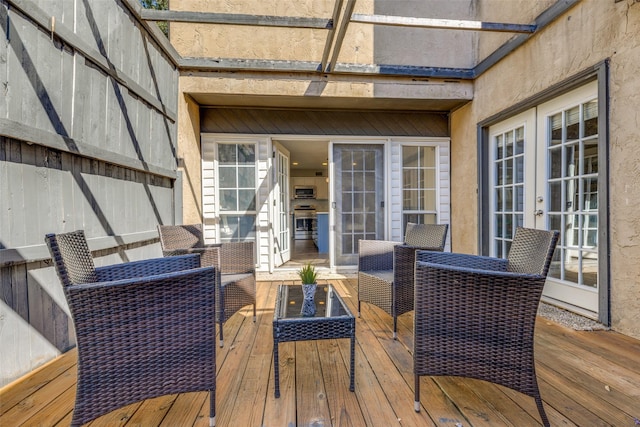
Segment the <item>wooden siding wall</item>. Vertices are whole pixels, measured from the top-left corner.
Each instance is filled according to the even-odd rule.
[[[0,387],[21,376],[76,344],[66,302],[43,240],[45,234],[84,229],[98,266],[161,255],[155,224],[174,222],[174,183],[176,176],[176,130],[178,71],[167,52],[165,42],[137,18],[139,6],[136,0],[0,0],[0,130]]]
[[[444,113],[435,113],[408,111],[344,111],[253,109],[227,108],[202,108],[201,113],[201,133],[208,133],[313,135],[372,136],[449,137],[448,115]]]

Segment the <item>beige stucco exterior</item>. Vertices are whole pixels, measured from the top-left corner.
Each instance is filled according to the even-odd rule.
[[[181,95],[178,101],[178,119],[179,127],[177,157],[182,159],[179,163],[179,170],[182,174],[183,187],[182,191],[183,195],[183,223],[188,224],[202,222],[202,180],[200,146],[200,130],[199,107],[190,96],[185,94],[181,83]]]
[[[476,124],[481,121],[514,105],[573,75],[610,57],[609,99],[610,105],[610,199],[611,321],[613,330],[640,338],[640,226],[640,79],[637,74],[640,67],[640,4],[631,0],[619,2],[595,0],[584,0],[550,26],[475,80],[474,102],[452,114],[452,183],[473,181],[475,159],[465,164],[463,153],[470,155],[477,151]],[[461,210],[462,205],[469,210],[477,209],[477,203],[469,203],[470,199],[478,200],[471,185],[452,185],[452,221],[455,225],[454,248],[463,251],[473,249],[474,225],[466,218],[472,214]],[[482,9],[487,11],[505,3],[499,0],[484,0]],[[463,158],[456,158],[456,152]]]
[[[458,100],[459,104],[451,113],[451,235],[452,251],[478,254],[478,123],[540,93],[572,76],[609,59],[610,151],[610,263],[611,323],[614,330],[640,339],[640,165],[640,41],[640,2],[633,0],[583,0],[474,80],[428,79],[354,75],[326,75],[315,73],[249,71],[183,72],[180,81],[178,154],[184,161],[184,222],[200,222],[202,217],[199,130],[199,105],[217,105],[310,108],[437,109],[437,101]],[[338,62],[372,64],[381,59],[399,64],[472,68],[512,37],[510,33],[483,33],[428,30],[442,38],[436,46],[414,34],[408,41],[393,33],[382,38],[371,25],[353,24],[346,36]],[[277,60],[317,61],[321,59],[326,37],[324,30],[288,29],[182,24],[171,25],[171,42],[183,57],[232,58],[257,58]],[[461,0],[452,2],[437,2],[431,13],[438,17],[453,18],[457,7],[457,19],[478,19],[495,22],[530,23],[556,1],[505,0]],[[245,0],[231,1],[171,1],[171,7],[176,10],[298,16],[331,17],[334,1],[296,0],[265,3]],[[379,13],[373,0],[357,2],[357,13]],[[394,43],[401,47],[393,54],[389,48]]]

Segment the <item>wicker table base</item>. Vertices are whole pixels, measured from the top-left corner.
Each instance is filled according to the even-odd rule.
[[[279,367],[278,346],[279,342],[345,338],[350,338],[350,391],[354,392],[355,346],[355,319],[339,295],[331,285],[318,285],[314,300],[316,310],[312,316],[305,316],[302,311],[303,301],[302,285],[280,285],[278,291],[273,322],[275,393],[276,398],[280,398],[279,379]]]

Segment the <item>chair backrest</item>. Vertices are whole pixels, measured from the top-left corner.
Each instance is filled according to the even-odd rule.
[[[448,228],[448,224],[417,224],[408,222],[406,228],[405,239],[405,243],[410,246],[425,247],[437,249],[443,252],[445,244]]]
[[[204,241],[202,228],[202,224],[194,224],[190,225],[158,225],[158,230],[161,242],[162,250],[168,250],[192,248],[199,248],[204,247]]]
[[[507,271],[529,274],[542,275],[546,278],[559,235],[558,231],[550,231],[519,227],[517,227],[507,258],[508,262]]]
[[[47,234],[45,240],[53,260],[59,278],[65,288],[73,284],[92,283],[97,281],[93,259],[86,240],[83,229],[77,231],[60,234]]]

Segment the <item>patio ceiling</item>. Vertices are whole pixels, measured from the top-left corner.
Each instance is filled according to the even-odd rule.
[[[319,61],[297,60],[282,60],[262,58],[204,57],[183,57],[173,51],[176,62],[181,70],[189,72],[207,71],[243,71],[266,72],[307,73],[327,76],[338,75],[389,76],[409,78],[427,78],[473,80],[499,61],[581,0],[556,0],[530,23],[513,23],[482,21],[463,19],[442,19],[435,17],[417,17],[354,13],[357,0],[335,0],[332,16],[306,17],[221,13],[189,11],[138,9],[143,20],[201,24],[291,28],[327,31],[322,56]],[[345,48],[347,29],[354,24],[364,24],[376,26],[392,26],[430,31],[435,30],[452,31],[496,32],[513,34],[509,39],[470,67],[436,65],[432,66],[416,63],[393,64],[385,63],[350,63],[338,61],[341,51]]]

